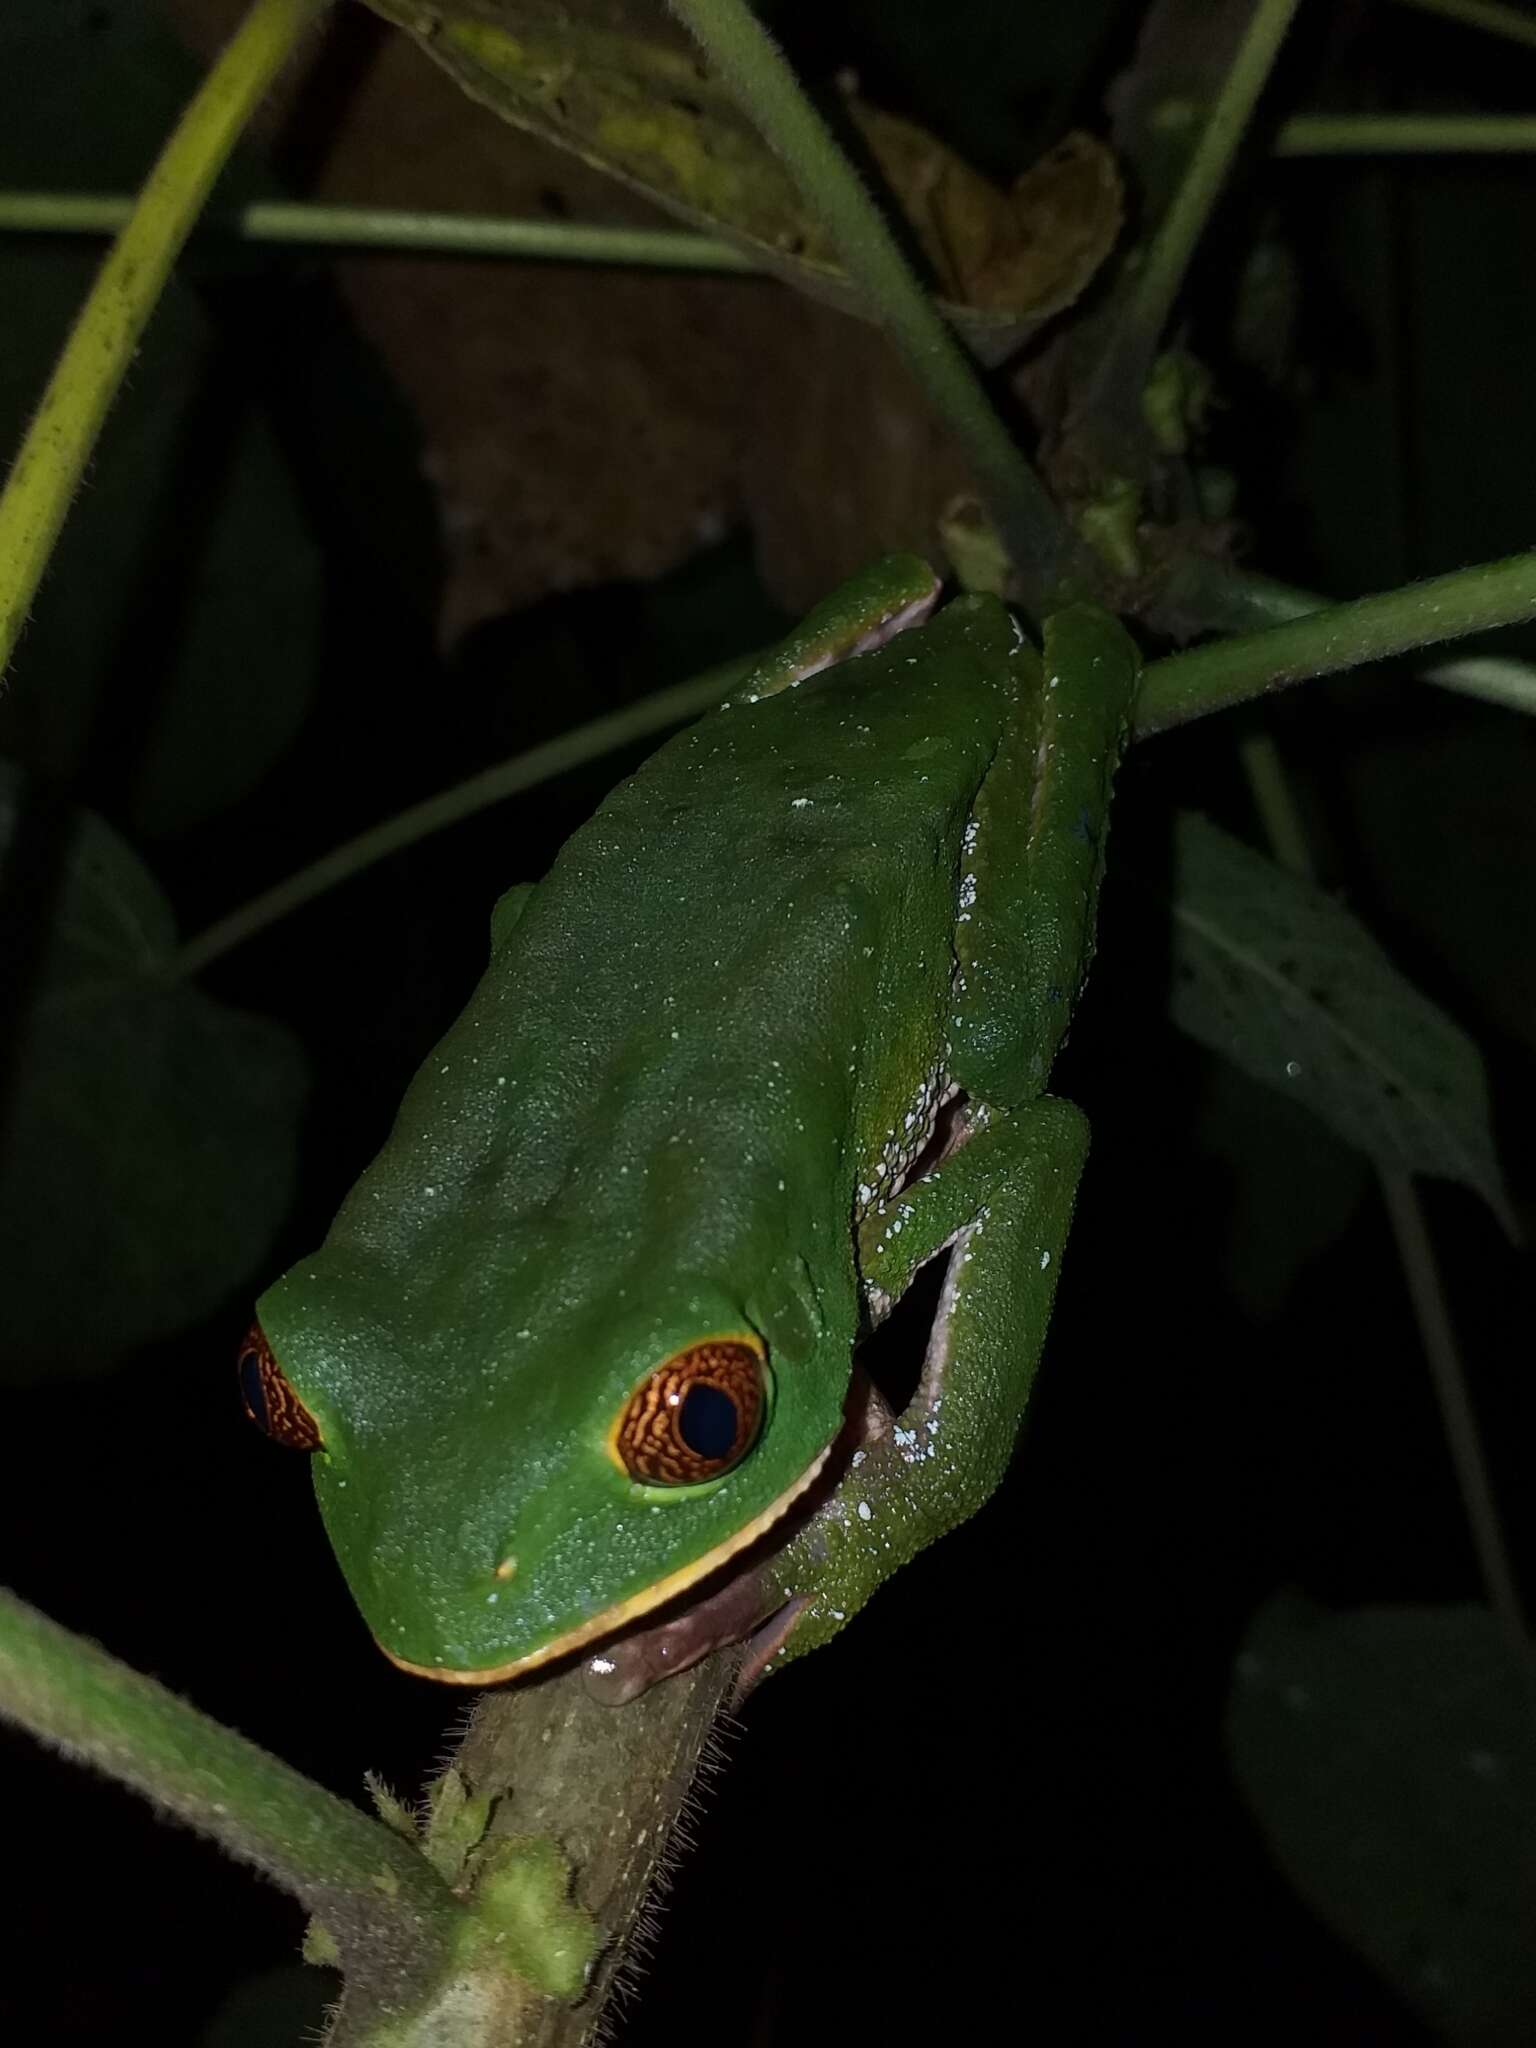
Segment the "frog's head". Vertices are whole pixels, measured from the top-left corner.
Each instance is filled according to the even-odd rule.
[[[317,1494],[332,1544],[354,1596],[383,1651],[405,1669],[449,1682],[485,1684],[513,1678],[619,1631],[751,1546],[815,1480],[840,1425],[849,1347],[798,1318],[786,1348],[716,1285],[682,1276],[585,1295],[556,1261],[520,1259],[514,1287],[505,1271],[485,1282],[468,1245],[461,1272],[402,1295],[358,1260],[329,1246],[267,1291],[241,1362],[247,1409],[274,1435],[315,1453]]]

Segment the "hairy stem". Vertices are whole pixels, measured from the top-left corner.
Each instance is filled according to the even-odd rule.
[[[203,82],[151,171],[118,242],[110,251],[51,377],[0,498],[0,678],[6,671],[65,514],[138,341],[205,198],[245,124],[326,0],[257,0]]]
[[[385,1827],[82,1638],[73,1635],[6,1592],[0,1592],[0,1715],[74,1758],[131,1787],[300,1898],[340,1935],[348,1926],[384,1927],[407,1973],[441,1962],[451,1947],[463,1910],[419,1853]]]
[[[974,365],[917,281],[880,210],[801,88],[792,70],[745,0],[667,0],[671,9],[693,34],[830,232],[847,272],[863,290],[885,331],[964,450],[1009,549],[1026,606],[1038,618],[1072,592],[1091,587],[1093,565],[991,404]]]

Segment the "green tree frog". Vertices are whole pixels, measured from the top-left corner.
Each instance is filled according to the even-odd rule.
[[[494,1684],[582,1651],[616,1698],[760,1624],[758,1663],[824,1642],[905,1558],[979,1507],[1006,1468],[1043,1341],[1087,1139],[1080,1112],[1043,1092],[1089,960],[1110,787],[1138,675],[1135,647],[1108,614],[1074,606],[1046,622],[1042,657],[994,597],[962,597],[935,611],[938,583],[924,562],[894,557],[836,593],[712,713],[658,750],[563,847],[545,879],[500,899],[484,979],[410,1087],[389,1140],[344,1204],[324,1244],[266,1291],[241,1364],[247,1407],[276,1437],[311,1450],[323,1521],[363,1616],[386,1654],[405,1670],[453,1683]],[[909,1408],[891,1417],[854,1369],[856,1343],[941,1252],[949,1261],[921,1380]]]

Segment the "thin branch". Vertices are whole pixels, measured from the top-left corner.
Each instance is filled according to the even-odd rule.
[[[1473,569],[1429,583],[1329,608],[1317,598],[1265,578],[1231,575],[1183,593],[1217,625],[1260,627],[1151,664],[1138,699],[1134,735],[1142,737],[1257,697],[1284,684],[1536,611],[1536,594],[1511,608],[1506,579]],[[177,973],[190,976],[300,907],[395,852],[498,802],[669,726],[684,723],[715,706],[759,656],[747,655],[525,751],[386,819],[322,856],[201,932],[178,955]],[[1525,664],[1484,657],[1425,669],[1425,679],[1516,708],[1536,710],[1536,677]],[[1535,582],[1534,556],[1488,566],[1498,572],[1521,566]],[[1490,602],[1482,611],[1475,600],[1480,589]]]
[[[221,235],[259,243],[500,257],[630,267],[761,274],[750,257],[730,244],[686,230],[627,228],[470,214],[307,203],[260,202],[227,213],[212,207],[199,225],[198,234]],[[114,234],[128,222],[134,201],[121,195],[0,192],[0,231],[64,234]]]
[[[0,501],[0,679],[4,675],[69,504],[113,399],[177,256],[213,183],[251,114],[326,0],[257,0],[196,93],[144,185],[121,237],[105,260],[21,446]]]
[[[744,656],[525,751],[396,814],[336,848],[206,929],[183,948],[175,964],[180,975],[190,975],[299,907],[393,853],[476,812],[671,725],[683,723],[720,703],[753,660]]]
[[[777,46],[743,0],[667,0],[672,11],[692,33],[824,223],[851,278],[861,287],[885,331],[964,450],[1009,550],[1027,605],[1038,619],[1068,595],[1092,586],[1093,566],[1036,473],[997,416],[973,363],[917,281],[880,210],[807,97]]]
[[[1293,17],[1299,0],[1259,0],[1244,38],[1187,165],[1177,191],[1139,271],[1124,316],[1125,341],[1115,354],[1139,345],[1148,363],[1159,341],[1199,239],[1219,199],[1236,152]]]
[[[1433,1244],[1415,1183],[1409,1174],[1378,1165],[1377,1178],[1439,1406],[1449,1454],[1488,1602],[1530,1685],[1536,1688],[1536,1667],[1521,1598],[1501,1524],[1497,1502]],[[1240,749],[1243,764],[1269,845],[1282,866],[1311,880],[1316,876],[1306,833],[1273,738],[1263,734],[1250,736]]]
[[[1287,120],[1277,132],[1273,153],[1282,158],[1357,155],[1377,157],[1414,154],[1525,154],[1536,151],[1536,117],[1393,115],[1299,115]]]
[[[1530,1684],[1536,1684],[1536,1668],[1526,1615],[1501,1525],[1496,1498],[1434,1249],[1417,1191],[1408,1175],[1381,1169],[1379,1179],[1441,1415],[1447,1445],[1488,1601]]]
[[[1500,0],[1399,0],[1399,4],[1407,5],[1536,49],[1536,19],[1524,10]]]

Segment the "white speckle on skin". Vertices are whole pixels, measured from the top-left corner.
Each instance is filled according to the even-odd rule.
[[[857,1506],[857,1512],[860,1519],[866,1522],[872,1519],[872,1511],[867,1501],[860,1501]]]
[[[1040,1264],[1040,1269],[1043,1273],[1050,1266],[1052,1254],[1048,1248],[1041,1253]]]
[[[851,1462],[852,1469],[858,1469],[865,1460],[867,1454],[862,1448],[854,1453]]]
[[[1295,1079],[1300,1077],[1303,1070],[1300,1062],[1292,1059],[1285,1062],[1285,1073],[1288,1078]]]
[[[810,798],[802,797],[791,800],[791,808],[800,808],[809,807],[813,801]]]

